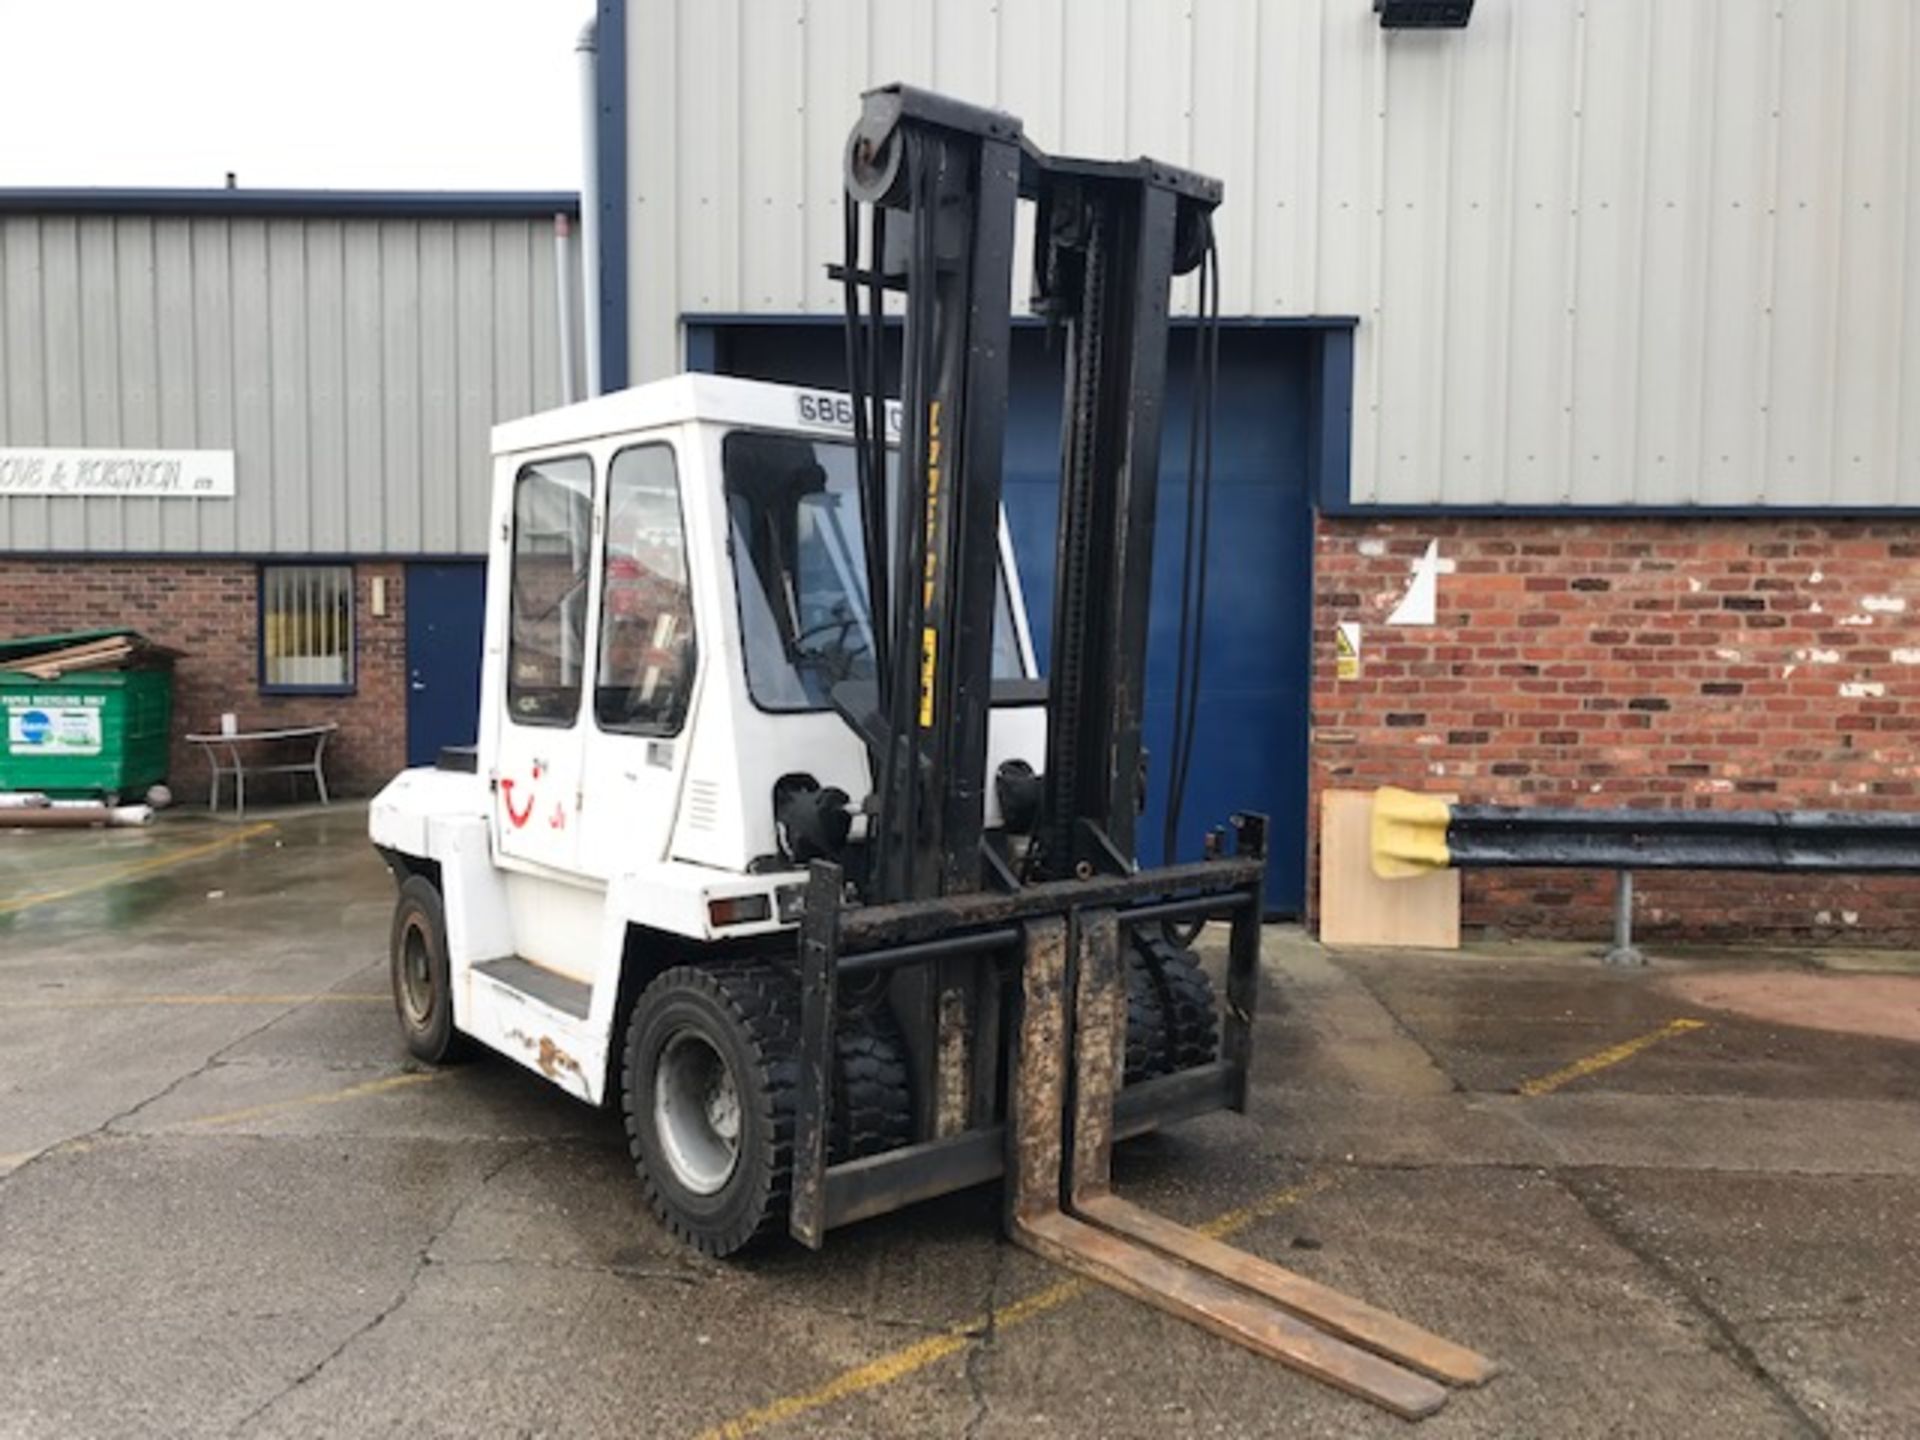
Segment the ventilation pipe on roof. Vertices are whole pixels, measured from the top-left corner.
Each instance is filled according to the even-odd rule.
[[[598,97],[597,76],[597,21],[589,20],[583,27],[576,42],[581,100],[582,136],[582,170],[580,215],[586,394],[590,398],[602,394],[600,293]]]

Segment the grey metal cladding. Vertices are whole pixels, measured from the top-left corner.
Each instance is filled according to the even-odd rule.
[[[0,445],[234,449],[237,491],[233,499],[0,498],[0,553],[419,555],[484,553],[489,425],[560,403],[552,219],[537,214],[25,212],[0,208]]]

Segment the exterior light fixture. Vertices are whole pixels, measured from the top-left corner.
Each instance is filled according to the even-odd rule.
[[[1472,16],[1473,0],[1374,0],[1374,10],[1383,29],[1446,29],[1467,27]]]

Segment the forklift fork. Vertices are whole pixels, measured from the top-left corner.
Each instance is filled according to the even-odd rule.
[[[1494,1362],[1397,1317],[1125,1201],[1110,1189],[1114,1104],[1122,1063],[1126,1014],[1119,917],[1113,908],[1087,908],[1025,922],[1020,1020],[1012,1040],[1013,1086],[1009,1101],[1006,1226],[1013,1241],[1035,1253],[1409,1419],[1424,1418],[1444,1405],[1448,1386],[1478,1386],[1498,1371]],[[1258,934],[1259,917],[1242,911],[1233,922]]]

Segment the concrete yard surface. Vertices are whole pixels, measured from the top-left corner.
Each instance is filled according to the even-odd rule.
[[[405,1057],[386,985],[392,882],[365,842],[363,810],[342,806],[233,824],[184,816],[142,831],[0,834],[0,1437],[347,1436],[1391,1436],[1408,1425],[1121,1296],[1071,1278],[1001,1239],[997,1191],[971,1191],[833,1234],[818,1255],[784,1244],[734,1262],[705,1261],[673,1242],[647,1214],[616,1116],[582,1107],[504,1058],[426,1070]],[[1623,973],[1580,954],[1507,945],[1450,953],[1332,953],[1280,927],[1269,930],[1253,1105],[1122,1146],[1115,1160],[1120,1192],[1186,1223],[1221,1223],[1235,1243],[1494,1356],[1505,1372],[1419,1427],[1421,1436],[1913,1436],[1920,1424],[1920,1048],[1910,1027],[1920,978],[1881,966],[1826,970],[1790,959],[1697,955]]]

